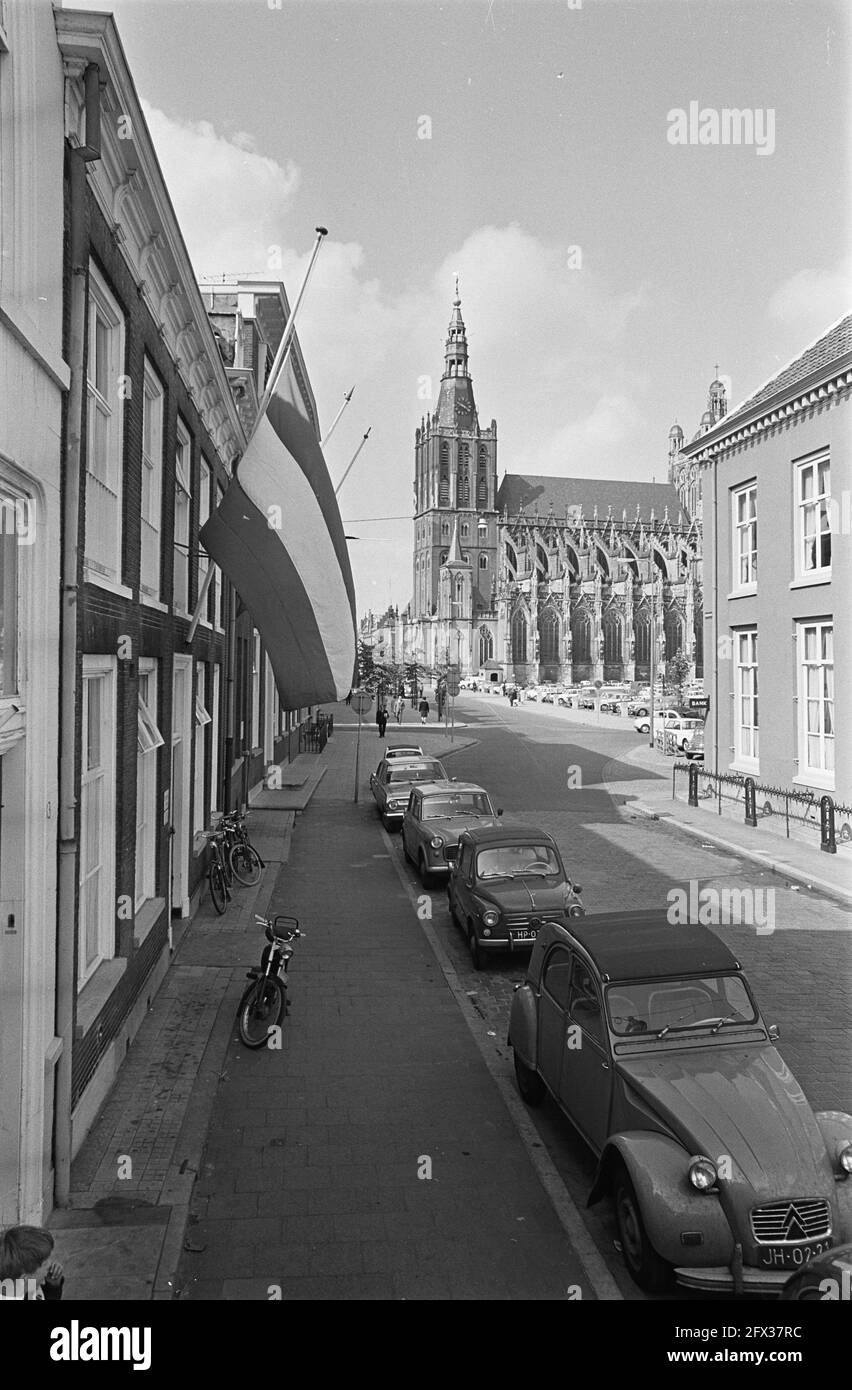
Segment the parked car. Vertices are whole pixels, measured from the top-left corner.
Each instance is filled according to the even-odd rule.
[[[504,824],[463,831],[456,845],[448,845],[443,852],[450,863],[448,894],[451,916],[466,936],[475,969],[482,969],[486,956],[496,951],[525,952],[532,948],[539,928],[550,918],[567,921],[585,911],[579,895],[582,889],[569,878],[554,839],[542,830],[522,824]]]
[[[409,760],[413,758],[418,759],[424,756],[422,748],[418,745],[409,744],[407,745],[395,745],[387,747],[385,751],[385,759],[391,761],[402,758]]]
[[[697,731],[703,732],[703,721],[691,718],[680,718],[673,720],[667,720],[665,726],[666,741],[670,735],[673,738],[676,750],[680,752],[684,751],[686,745]]]
[[[383,759],[370,779],[370,786],[385,827],[389,829],[401,823],[412,787],[418,783],[448,780],[445,768],[439,760],[430,758],[406,759],[399,758],[389,760]]]
[[[676,709],[670,709],[655,710],[654,720],[655,728],[672,723],[681,717]],[[644,733],[650,733],[650,715],[643,715],[634,720],[634,728],[638,731]]]
[[[572,707],[577,697],[577,692],[573,687],[569,687],[558,693],[556,697],[556,703],[561,706],[566,707]]]
[[[687,741],[683,745],[682,750],[687,760],[704,760],[704,748],[705,730],[703,722],[691,735]]]
[[[779,1292],[793,1268],[852,1238],[852,1116],[834,1110],[815,1114],[775,1046],[779,1030],[764,1021],[738,960],[711,930],[698,924],[672,927],[664,910],[592,916],[565,924],[547,923],[538,934],[525,979],[513,997],[509,1029],[519,1090],[530,1106],[549,1093],[598,1158],[589,1205],[611,1194],[624,1261],[638,1286],[660,1292],[674,1279],[684,1286],[728,1293]]]
[[[433,782],[417,786],[411,792],[402,822],[402,842],[405,855],[417,868],[424,886],[428,886],[436,874],[449,874],[450,868],[444,852],[447,846],[455,844],[463,831],[473,826],[492,826],[502,814],[502,808],[495,810],[488,793],[477,784],[458,782]]]
[[[852,1243],[841,1246],[837,1246],[808,1260],[799,1270],[788,1278],[779,1297],[785,1301],[852,1301]]]

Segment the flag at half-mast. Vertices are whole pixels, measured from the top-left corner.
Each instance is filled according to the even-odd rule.
[[[221,502],[201,530],[201,539],[209,554],[236,589],[266,648],[283,707],[293,709],[344,698],[352,686],[356,649],[356,623],[354,585],[340,513],[316,431],[308,415],[289,352],[272,395]]]

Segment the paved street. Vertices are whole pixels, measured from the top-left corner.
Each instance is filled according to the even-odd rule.
[[[528,1114],[517,1098],[505,1036],[511,992],[524,967],[505,958],[474,972],[463,938],[450,921],[443,889],[430,890],[431,920],[422,920],[423,889],[402,856],[400,838],[382,830],[366,785],[381,748],[372,729],[362,737],[361,803],[352,805],[353,734],[341,709],[328,773],[294,832],[290,863],[281,870],[271,908],[300,915],[307,937],[297,945],[284,1050],[249,1053],[233,1040],[223,1067],[177,1282],[183,1298],[267,1298],[271,1286],[290,1298],[565,1298],[578,1287],[584,1298],[641,1296],[622,1269],[608,1206],[585,1210],[592,1157],[551,1104]],[[815,1108],[852,1108],[847,1042],[852,1016],[852,945],[846,909],[676,831],[670,823],[635,817],[628,797],[657,774],[627,761],[638,746],[635,731],[568,722],[560,711],[509,709],[505,701],[472,697],[460,701],[452,774],[483,783],[509,816],[540,825],[555,836],[591,912],[665,903],[668,890],[696,878],[699,884],[775,889],[775,931],[761,936],[748,927],[718,929],[741,958],[767,1016],[781,1027],[781,1048]],[[428,751],[440,740],[435,726],[418,727]],[[580,787],[568,788],[568,769],[580,767]],[[432,1160],[432,1178],[417,1177],[424,1159]]]

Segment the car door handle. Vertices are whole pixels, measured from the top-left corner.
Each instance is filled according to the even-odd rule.
[[[608,1071],[610,1070],[609,1064],[605,1060],[601,1064],[601,1069]]]

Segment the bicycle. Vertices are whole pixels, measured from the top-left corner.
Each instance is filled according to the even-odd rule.
[[[213,831],[206,832],[206,837],[212,848],[212,855],[208,868],[208,879],[211,899],[217,913],[222,916],[226,910],[227,904],[231,897],[230,893],[223,849],[224,831],[217,829]]]
[[[227,846],[227,861],[230,872],[243,886],[253,886],[259,882],[265,864],[256,848],[251,844],[245,824],[246,816],[237,811],[224,814],[220,823],[226,836]]]
[[[239,1036],[242,1043],[252,1049],[260,1048],[268,1042],[270,1028],[280,1024],[284,1017],[287,1004],[288,966],[293,953],[293,941],[303,936],[297,918],[279,915],[272,920],[257,915],[254,920],[264,927],[268,944],[263,951],[259,968],[249,971],[247,976],[252,982],[246,990],[240,1002],[237,1015]],[[291,927],[280,931],[278,924],[284,922],[293,923]]]

